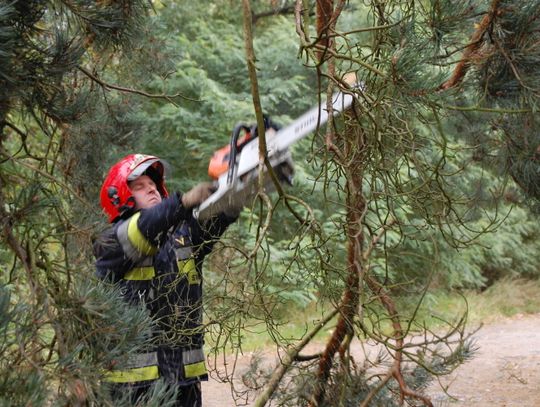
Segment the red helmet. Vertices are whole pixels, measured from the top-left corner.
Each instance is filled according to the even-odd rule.
[[[128,182],[133,180],[146,173],[155,183],[159,192],[163,198],[168,196],[164,180],[164,166],[162,161],[158,158],[154,156],[141,154],[132,154],[127,156],[112,166],[102,186],[100,195],[101,205],[108,218],[111,223],[124,214],[132,210],[135,206],[135,201],[128,186]]]

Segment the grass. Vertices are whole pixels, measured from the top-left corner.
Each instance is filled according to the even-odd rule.
[[[474,327],[481,323],[489,324],[519,314],[531,314],[540,312],[540,280],[535,281],[525,280],[508,280],[500,280],[483,292],[473,291],[466,291],[461,293],[440,291],[429,292],[425,297],[417,315],[418,320],[424,322],[428,328],[435,330],[440,326],[445,325],[443,321],[454,321],[466,311],[469,326]],[[254,351],[271,347],[275,343],[271,335],[277,336],[281,344],[288,342],[296,343],[308,332],[312,330],[315,325],[322,317],[321,309],[314,304],[304,309],[291,308],[287,315],[281,318],[283,322],[272,329],[270,333],[266,324],[262,323],[241,331],[240,336],[243,351]],[[318,334],[315,339],[323,342],[330,334],[335,323],[330,321]],[[398,308],[407,310],[407,313],[411,313],[417,302],[410,299],[398,301]]]
[[[321,320],[326,313],[315,304],[312,304],[304,308],[296,307],[290,307],[286,315],[282,315],[274,319],[276,320],[268,324],[262,321],[244,321],[242,329],[236,329],[236,336],[228,342],[236,344],[241,343],[241,347],[244,352],[256,351],[272,347],[277,342],[283,345],[289,343],[294,344],[298,342],[309,332],[316,326],[317,322]],[[333,325],[330,321],[314,338],[322,340],[328,336]],[[213,338],[209,334],[205,338],[207,343],[214,345]]]
[[[422,313],[425,317],[426,312],[432,313],[427,319],[429,324],[429,317],[433,319],[432,323],[436,326],[436,319],[441,318],[447,320],[455,319],[458,314],[468,311],[468,322],[474,324],[484,323],[488,324],[518,314],[530,314],[540,312],[540,280],[518,280],[504,279],[497,282],[486,290],[482,292],[474,291],[466,291],[462,293],[455,293],[437,292],[428,295]]]

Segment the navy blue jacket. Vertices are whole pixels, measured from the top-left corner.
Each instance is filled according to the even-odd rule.
[[[155,348],[149,352],[132,358],[131,362],[121,370],[109,374],[109,381],[120,383],[144,382],[162,377],[174,383],[187,384],[207,377],[204,361],[202,319],[202,265],[205,257],[225,230],[236,218],[221,214],[201,225],[181,203],[181,195],[177,192],[152,208],[140,210],[127,219],[116,222],[94,242],[97,277],[119,284],[124,300],[131,304],[144,304],[157,323],[155,335]]]

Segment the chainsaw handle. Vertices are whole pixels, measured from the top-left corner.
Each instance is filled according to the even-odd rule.
[[[234,175],[234,169],[236,162],[236,158],[239,148],[238,144],[237,144],[239,136],[242,130],[250,134],[250,129],[246,124],[240,123],[235,126],[233,130],[230,142],[230,148],[228,166],[228,170],[227,183],[231,183]]]

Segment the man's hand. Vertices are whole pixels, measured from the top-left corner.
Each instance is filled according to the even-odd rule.
[[[205,182],[197,185],[187,192],[182,196],[182,204],[185,208],[190,209],[194,207],[198,206],[208,198],[212,193],[216,191],[216,187],[211,183]]]

